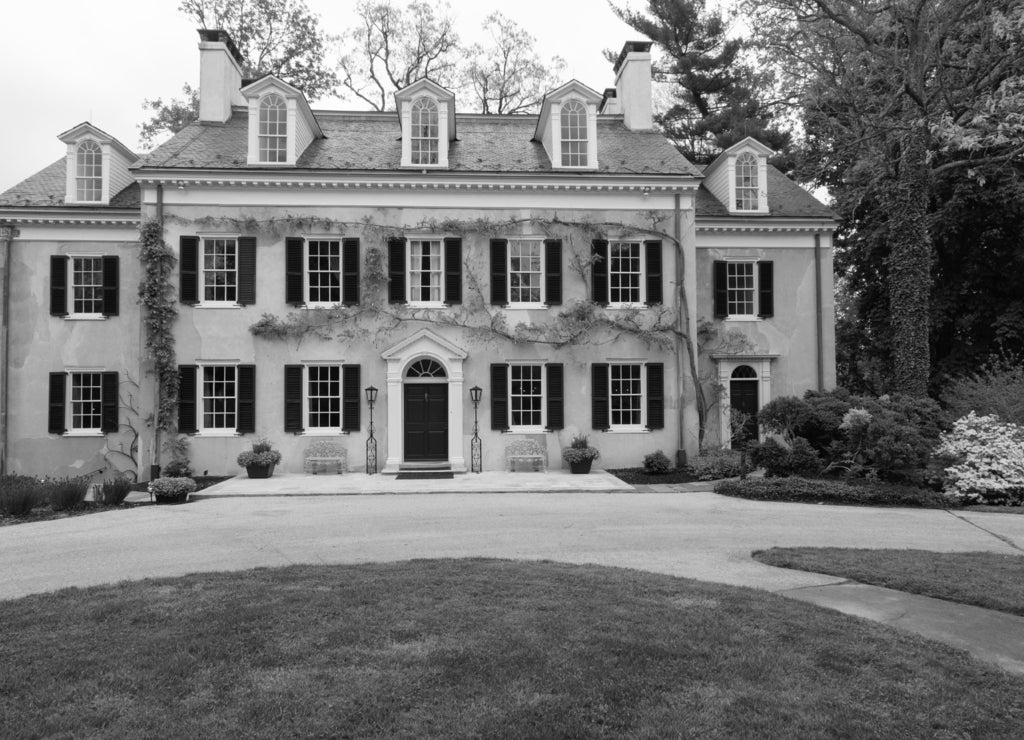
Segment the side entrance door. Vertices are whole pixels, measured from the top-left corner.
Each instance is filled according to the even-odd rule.
[[[448,461],[448,384],[408,383],[404,385],[404,442],[405,460],[410,461]]]
[[[732,439],[734,447],[752,440],[756,441],[758,437],[758,380],[737,380],[730,380],[730,404],[731,408],[745,415],[745,422],[741,430],[734,430],[734,435]]]

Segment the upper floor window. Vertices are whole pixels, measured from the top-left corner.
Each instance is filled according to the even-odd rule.
[[[773,315],[774,304],[773,291],[773,261],[735,260],[733,261],[716,261],[713,265],[714,313],[716,318],[745,319],[767,318]]]
[[[593,300],[597,303],[614,307],[623,307],[658,304],[663,302],[662,271],[662,244],[660,240],[642,241],[618,241],[594,240],[593,247],[592,278],[593,282]]]
[[[286,270],[285,283],[286,303],[305,306],[355,305],[359,304],[359,238],[315,238],[287,237],[285,241],[286,249]]]
[[[562,304],[562,240],[533,238],[492,239],[490,243],[491,261],[491,305],[507,305],[514,308],[529,308]]]
[[[641,304],[642,255],[640,242],[611,242],[609,246],[609,266],[608,270],[609,284],[609,302],[613,304]]]
[[[287,162],[287,108],[284,100],[280,95],[272,94],[267,96],[260,102],[259,111],[259,162]]]
[[[584,167],[588,166],[587,137],[587,112],[585,106],[577,100],[571,100],[562,106],[560,115],[561,139],[561,165],[567,167]]]
[[[256,238],[243,236],[212,235],[207,237],[180,236],[179,275],[180,299],[182,303],[205,306],[226,307],[255,304],[256,287]]]
[[[439,307],[445,304],[457,304],[461,302],[462,240],[458,238],[416,237],[407,239],[393,236],[388,242],[389,278],[389,302],[415,304],[428,307]]]
[[[78,146],[76,154],[76,200],[81,201],[102,201],[102,149],[96,142],[87,139]]]
[[[439,163],[439,141],[440,135],[437,105],[431,98],[421,97],[413,103],[411,113],[411,162],[415,165],[421,165],[426,164],[435,165]]]
[[[237,244],[234,238],[206,238],[203,245],[202,278],[203,293],[202,298],[203,303],[236,303],[238,283],[237,264]]]
[[[736,158],[735,167],[735,194],[737,210],[759,210],[759,165],[756,156],[749,152],[743,152]]]
[[[90,319],[117,315],[119,307],[119,261],[117,256],[105,255],[55,255],[51,257],[50,276],[50,315],[74,319]]]

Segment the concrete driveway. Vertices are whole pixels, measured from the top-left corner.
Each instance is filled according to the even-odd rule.
[[[179,506],[157,506],[0,528],[0,598],[8,599],[69,586],[86,586],[153,577],[303,563],[336,564],[428,558],[485,557],[552,560],[625,567],[775,591],[835,583],[837,578],[772,568],[749,559],[751,550],[776,546],[824,546],[925,549],[939,551],[989,551],[1020,555],[1024,542],[1024,516],[750,502],[711,493],[526,493],[504,494],[441,493],[416,495],[210,498]]]

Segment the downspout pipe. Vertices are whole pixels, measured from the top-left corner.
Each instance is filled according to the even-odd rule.
[[[824,391],[824,336],[822,283],[821,236],[819,232],[814,235],[816,316],[817,382],[817,388],[819,392]]]
[[[10,349],[9,331],[11,302],[10,291],[13,250],[12,241],[19,233],[13,224],[6,222],[0,222],[0,267],[2,271],[2,320],[0,320],[0,347],[2,347],[2,363],[0,363],[0,474],[7,474],[7,469],[9,432],[8,434]]]

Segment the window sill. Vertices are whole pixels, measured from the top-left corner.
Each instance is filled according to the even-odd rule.
[[[652,430],[646,427],[637,426],[635,427],[620,427],[607,429],[605,433],[618,434],[634,434],[638,433],[645,434],[650,433]]]
[[[721,320],[728,322],[759,322],[764,320],[765,318],[754,315],[730,315]]]
[[[202,430],[194,433],[193,437],[208,438],[220,438],[241,437],[241,434],[234,430],[218,430]]]
[[[406,307],[415,309],[417,308],[438,309],[448,308],[448,304],[442,301],[406,301]]]
[[[243,308],[242,304],[226,302],[220,303],[209,302],[205,303],[201,303],[193,304],[193,308],[198,309],[239,309]]]
[[[612,309],[646,309],[650,307],[648,304],[641,302],[632,302],[628,303],[609,303],[605,308]]]
[[[546,434],[552,432],[552,430],[542,426],[517,427],[513,426],[503,432],[509,434]]]
[[[331,309],[344,307],[344,303],[340,301],[336,302],[312,302],[301,304],[298,308],[309,310],[322,309]]]
[[[549,310],[549,305],[545,303],[539,302],[537,303],[511,303],[507,304],[503,307],[507,310]]]
[[[101,314],[69,314],[63,317],[63,321],[103,321],[107,320],[108,316]]]
[[[94,438],[101,438],[105,436],[105,433],[98,429],[82,429],[78,430],[71,430],[64,432],[61,436],[65,437]]]
[[[351,434],[350,432],[341,430],[340,428],[309,428],[298,434],[297,436],[347,436]]]

